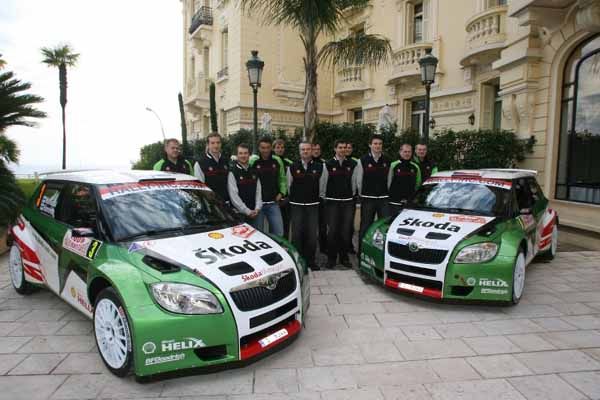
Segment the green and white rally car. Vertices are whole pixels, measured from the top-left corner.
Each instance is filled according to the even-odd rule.
[[[17,292],[27,294],[36,286],[45,286],[93,320],[96,343],[104,363],[116,375],[123,376],[131,370],[139,377],[178,370],[243,361],[265,354],[299,334],[309,303],[309,277],[307,268],[294,248],[282,239],[268,236],[239,221],[222,204],[208,187],[191,176],[153,171],[83,171],[50,174],[42,181],[11,231],[12,244],[9,265],[12,283]]]
[[[360,270],[383,285],[399,290],[439,299],[490,300],[518,303],[522,296],[525,284],[526,266],[538,255],[553,258],[556,252],[558,233],[558,217],[556,212],[548,207],[548,202],[537,182],[535,172],[524,170],[463,170],[437,173],[425,182],[417,192],[413,201],[394,219],[382,219],[373,224],[362,239],[362,251],[360,257]]]

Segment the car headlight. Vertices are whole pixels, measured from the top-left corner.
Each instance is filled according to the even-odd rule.
[[[215,314],[222,313],[223,309],[220,303],[214,295],[209,291],[203,288],[186,284],[161,282],[150,285],[152,294],[155,299],[162,307],[171,312],[183,314]]]
[[[384,250],[385,240],[386,235],[378,229],[377,228],[373,234],[372,241],[372,245],[378,249],[382,251]]]
[[[481,263],[486,262],[494,258],[497,253],[498,249],[498,245],[494,243],[490,242],[485,242],[468,246],[462,249],[455,258],[454,263]]]

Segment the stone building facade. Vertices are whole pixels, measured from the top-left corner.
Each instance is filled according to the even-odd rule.
[[[438,129],[500,128],[514,130],[521,138],[536,137],[534,153],[522,165],[537,170],[540,181],[565,225],[600,232],[600,156],[600,85],[600,0],[373,0],[365,11],[347,16],[347,25],[337,34],[341,37],[361,31],[382,34],[390,39],[394,51],[391,63],[375,70],[358,65],[332,70],[322,68],[319,73],[319,119],[335,122],[356,121],[376,123],[382,106],[388,104],[399,127],[421,130],[426,122]],[[227,133],[252,126],[252,95],[245,68],[251,50],[256,49],[265,63],[263,85],[259,92],[259,120],[264,112],[271,115],[273,128],[291,130],[302,126],[304,78],[302,60],[303,49],[297,35],[287,28],[264,26],[255,18],[242,15],[232,0],[183,0],[185,59],[185,99],[189,131],[200,138],[209,131],[208,104],[208,81],[216,82],[220,132]],[[418,61],[428,47],[439,60],[436,82],[432,88],[430,121],[424,121],[425,90],[421,84]]]

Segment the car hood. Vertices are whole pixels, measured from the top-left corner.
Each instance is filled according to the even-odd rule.
[[[388,231],[387,240],[396,243],[433,249],[453,250],[458,243],[476,230],[495,219],[495,217],[471,215],[442,213],[408,209],[404,209],[395,219],[392,223]]]
[[[134,242],[129,245],[129,252],[139,252],[185,268],[200,276],[205,277],[222,289],[228,291],[232,288],[237,287],[286,270],[294,271],[296,265],[286,250],[266,235],[246,224],[218,230],[189,235],[153,240]]]

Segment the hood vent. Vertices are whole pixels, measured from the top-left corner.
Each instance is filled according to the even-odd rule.
[[[444,240],[448,239],[451,235],[450,234],[434,232],[428,232],[426,236],[427,239],[440,240]]]
[[[225,266],[219,268],[222,272],[229,276],[235,276],[250,273],[255,271],[248,263],[244,262],[239,262]]]
[[[414,229],[398,228],[397,231],[397,233],[405,236],[409,236],[413,235],[415,231]]]
[[[180,272],[181,268],[166,261],[151,256],[145,255],[142,260],[145,264],[158,271],[164,274],[169,273]]]
[[[260,257],[269,265],[274,265],[282,261],[283,260],[282,256],[278,253],[277,252],[274,252],[267,254]]]

